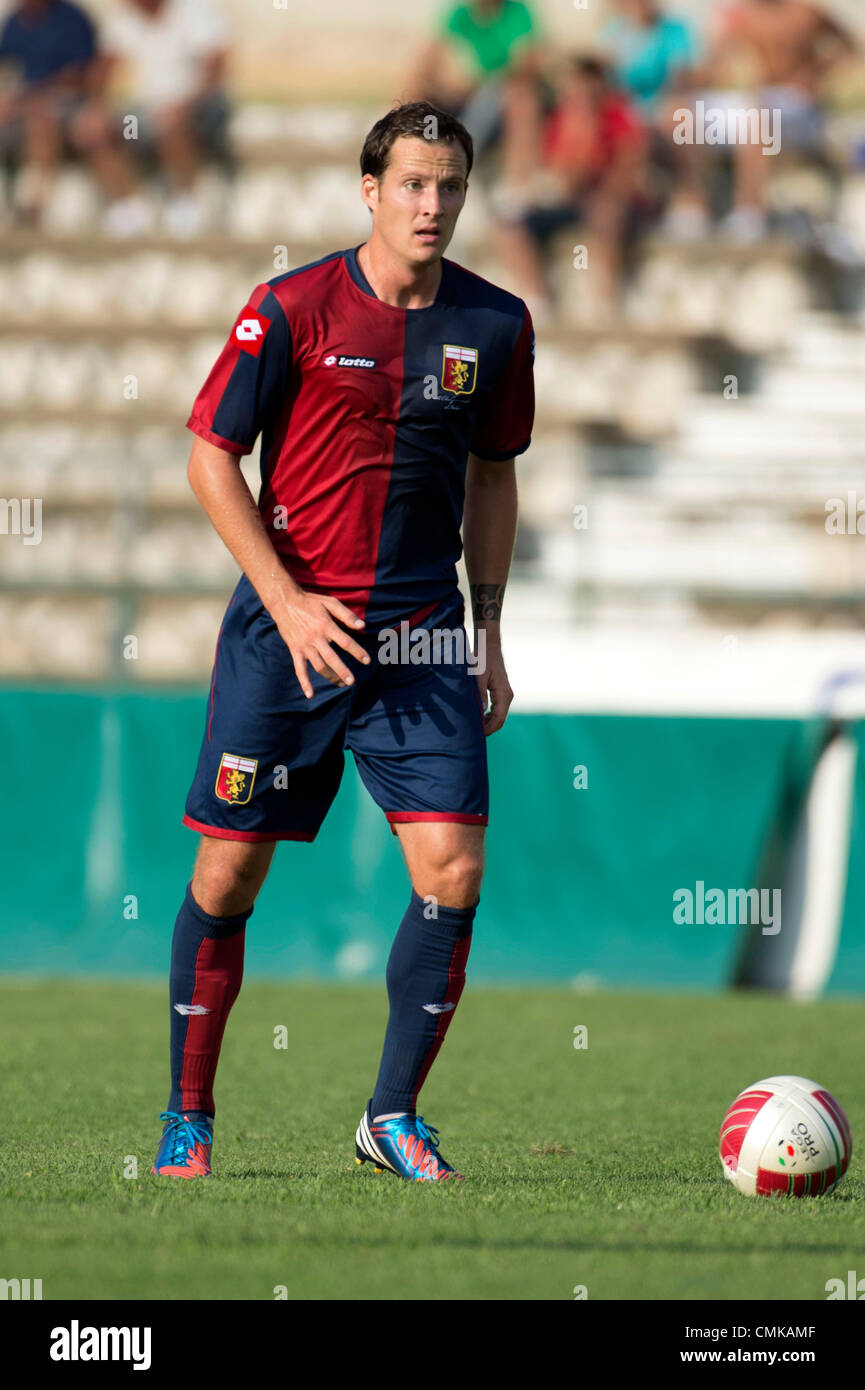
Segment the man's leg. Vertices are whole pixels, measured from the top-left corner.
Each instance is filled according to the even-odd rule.
[[[192,190],[199,172],[200,156],[193,129],[189,102],[161,106],[154,110],[154,121],[161,160],[168,183],[173,192]]]
[[[214,1118],[213,1085],[227,1017],[240,989],[243,967],[245,927],[256,897],[266,877],[276,842],[248,843],[202,835],[192,880],[176,921],[172,945],[170,980],[171,1022],[171,1094],[168,1111]]]
[[[130,198],[140,192],[137,174],[121,140],[116,138],[110,109],[97,97],[83,105],[70,122],[69,135],[72,143],[89,165],[107,199],[111,202]]]
[[[17,209],[20,216],[30,222],[39,223],[50,198],[62,152],[62,127],[57,101],[49,96],[40,96],[32,93],[27,97],[24,112],[24,163],[17,189]]]
[[[478,902],[484,866],[484,826],[448,822],[409,822],[396,825],[412,883],[412,899],[393,942],[386,973],[390,1009],[379,1073],[369,1112],[372,1119],[415,1112],[418,1093],[437,1055],[462,994],[476,906]]]

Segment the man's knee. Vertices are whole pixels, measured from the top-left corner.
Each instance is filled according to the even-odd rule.
[[[479,899],[484,867],[482,849],[473,848],[458,850],[429,864],[422,878],[424,890],[422,896],[434,896],[441,905],[459,908],[474,906]],[[420,894],[421,889],[414,885]]]
[[[415,891],[422,897],[434,897],[439,904],[456,908],[471,907],[478,903],[484,868],[484,847],[485,831],[483,827],[446,822],[408,822],[397,826],[397,831]]]
[[[90,102],[81,108],[71,120],[68,129],[69,138],[75,149],[84,154],[100,153],[112,144],[112,132],[109,114],[100,103]]]
[[[266,877],[275,847],[275,843],[249,844],[202,836],[192,880],[192,893],[197,903],[211,916],[224,917],[237,915],[251,907]]]

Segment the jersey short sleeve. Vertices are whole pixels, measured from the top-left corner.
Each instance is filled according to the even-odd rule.
[[[257,287],[246,306],[240,310],[227,341],[194,403],[187,425],[190,430],[214,445],[239,455],[250,453],[259,434],[276,416],[284,404],[292,363],[291,333],[283,309],[268,284]]]
[[[526,307],[523,324],[510,357],[491,394],[487,408],[477,423],[470,447],[472,453],[480,458],[493,461],[504,461],[523,453],[528,449],[531,439],[535,408],[533,371],[535,337],[530,313]]]

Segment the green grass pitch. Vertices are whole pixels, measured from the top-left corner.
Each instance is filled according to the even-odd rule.
[[[664,996],[470,987],[422,1095],[421,1111],[441,1132],[442,1152],[466,1177],[465,1183],[411,1184],[355,1166],[353,1136],[375,1076],[386,1008],[383,987],[246,983],[229,1022],[217,1086],[214,1180],[181,1182],[149,1175],[167,1092],[167,987],[148,984],[10,981],[1,984],[0,1277],[42,1278],[44,1299],[272,1299],[281,1287],[290,1299],[569,1299],[584,1285],[590,1300],[825,1299],[826,1280],[865,1270],[865,1185],[859,1141],[865,1148],[865,1010],[852,1000],[797,1004],[764,995]],[[851,1121],[855,1141],[851,1168],[834,1197],[794,1201],[742,1198],[725,1182],[715,1146],[721,1116],[738,1089],[777,1071],[811,1075],[837,1094]],[[575,1026],[587,1027],[587,1048],[573,1047]],[[138,1178],[123,1176],[131,1155],[138,1160]],[[288,1046],[273,1047],[280,1027]]]

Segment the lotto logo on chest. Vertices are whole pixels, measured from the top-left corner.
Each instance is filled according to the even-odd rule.
[[[231,805],[244,805],[250,801],[258,764],[257,760],[230,753],[223,753],[218,772],[215,787],[216,796]]]
[[[331,367],[336,366],[341,367],[371,369],[376,368],[376,360],[367,357],[340,355],[331,353],[323,358],[324,366]]]

